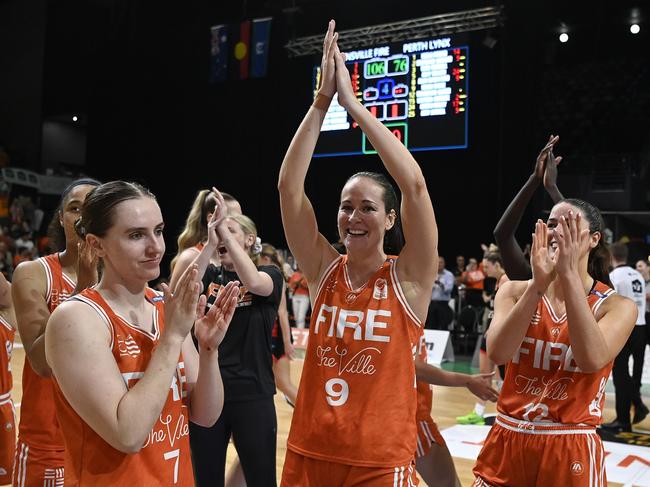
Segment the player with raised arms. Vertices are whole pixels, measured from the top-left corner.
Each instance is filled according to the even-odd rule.
[[[226,286],[209,312],[204,314],[206,298],[201,296],[196,267],[190,267],[180,279],[173,294],[165,287],[164,296],[147,287],[146,283],[159,277],[161,260],[165,250],[162,215],[154,196],[139,184],[115,181],[98,186],[86,197],[76,228],[103,263],[103,273],[99,284],[76,295],[58,307],[49,320],[45,340],[47,361],[56,377],[55,400],[65,442],[65,486],[194,485],[189,443],[189,420],[209,427],[218,419],[223,405],[223,392],[218,361],[218,346],[225,334],[237,301],[237,283]],[[193,323],[199,346],[198,353],[189,334]]]
[[[547,223],[537,220],[531,252],[532,279],[525,281],[507,281],[496,295],[493,318],[487,338],[488,357],[498,364],[507,364],[505,379],[497,404],[498,415],[481,451],[474,469],[476,486],[527,486],[532,485],[605,486],[604,449],[595,428],[602,422],[605,388],[615,358],[625,343],[635,324],[637,309],[633,302],[616,294],[608,285],[610,256],[602,238],[604,223],[598,210],[589,203],[575,199],[567,199],[553,206]]]
[[[358,485],[385,486],[418,484],[414,466],[416,446],[416,399],[414,358],[436,273],[438,234],[434,212],[421,169],[408,151],[391,132],[360,104],[352,88],[350,76],[336,42],[335,23],[330,21],[324,43],[321,82],[317,96],[293,138],[281,167],[278,184],[284,228],[289,246],[308,282],[313,307],[308,346],[291,427],[282,479],[282,486]],[[351,176],[342,189],[338,214],[338,230],[347,255],[341,256],[319,231],[312,205],[305,193],[304,184],[310,162],[329,103],[337,92],[339,103],[358,124],[377,151],[386,169],[398,184],[402,194],[401,206],[389,180],[381,174],[365,172]],[[399,214],[403,222],[405,245],[400,230]]]

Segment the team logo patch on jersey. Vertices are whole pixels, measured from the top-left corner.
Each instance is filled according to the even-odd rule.
[[[578,461],[573,461],[570,467],[570,469],[572,474],[576,476],[579,476],[583,474],[584,470],[582,463]]]
[[[345,297],[345,301],[349,304],[353,303],[357,298],[357,294],[353,292],[348,292]]]
[[[554,327],[553,329],[552,327],[551,333],[553,336],[553,337],[557,338],[560,333],[560,328],[556,327]]]
[[[373,298],[378,300],[383,299],[387,299],[388,295],[388,288],[386,280],[382,278],[378,278],[375,282],[373,296]]]
[[[125,339],[120,335],[118,333],[117,337],[118,349],[120,353],[120,356],[128,356],[135,357],[137,356],[142,352],[130,333]]]

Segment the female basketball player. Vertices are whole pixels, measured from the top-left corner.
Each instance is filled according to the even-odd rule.
[[[199,298],[200,286],[195,268],[191,268],[181,277],[173,295],[167,290],[162,296],[146,286],[147,282],[158,278],[165,247],[162,231],[164,225],[158,204],[150,192],[137,184],[115,181],[96,187],[87,197],[82,207],[77,229],[103,262],[103,274],[98,286],[83,291],[62,304],[51,316],[46,332],[46,352],[48,363],[57,379],[55,390],[58,416],[66,445],[66,484],[85,486],[168,485],[193,485],[188,433],[188,420],[208,426],[216,421],[222,409],[223,397],[217,349],[226,331],[236,305],[237,287],[232,283],[221,293],[208,313],[203,313],[206,297]],[[193,322],[199,345],[198,354],[188,334]]]
[[[337,46],[332,20],[325,37],[320,87],[316,98],[291,142],[280,171],[279,188],[283,221],[288,244],[308,281],[313,308],[308,347],[289,438],[282,482],[283,486],[354,485],[405,485],[417,483],[413,462],[416,445],[416,400],[413,352],[417,346],[437,269],[437,227],[425,180],[417,163],[392,133],[360,104],[354,92],[344,58]],[[312,206],[304,191],[304,182],[329,102],[336,93],[340,103],[369,139],[402,192],[401,208],[393,188],[384,176],[374,173],[358,173],[349,178],[342,190],[338,218],[338,231],[347,253],[342,257],[319,231]],[[402,248],[398,216],[401,209],[406,243]]]
[[[209,224],[207,243],[195,261],[200,276],[204,273],[203,282],[208,288],[208,305],[212,304],[212,294],[221,287],[234,280],[241,282],[241,294],[231,326],[219,349],[221,369],[224,385],[224,410],[218,422],[211,429],[191,425],[192,455],[198,486],[213,486],[224,485],[227,444],[232,436],[247,483],[251,487],[276,485],[276,444],[277,422],[274,403],[275,385],[272,368],[271,335],[284,287],[282,272],[275,266],[256,266],[255,262],[261,250],[256,228],[251,219],[243,215],[233,215],[227,212],[225,200],[217,190],[213,189],[218,201]],[[209,263],[209,258],[216,247],[222,264],[218,267]]]
[[[101,183],[92,179],[80,179],[71,183],[64,191],[53,224],[64,231],[64,246],[59,252],[31,261],[24,262],[16,268],[13,277],[12,293],[18,329],[26,354],[22,380],[23,392],[13,485],[17,487],[42,486],[47,483],[63,482],[64,473],[64,440],[56,417],[50,369],[46,361],[44,339],[48,318],[57,306],[75,292],[93,284],[96,274],[93,265],[83,265],[79,268],[79,262],[88,263],[88,259],[80,259],[79,246],[80,241],[74,230],[81,206],[87,194]]]
[[[16,325],[13,303],[11,297],[11,286],[6,279],[4,274],[0,273],[0,485],[10,484],[12,480],[15,447],[16,443],[15,412],[14,404],[11,397],[13,382],[10,363],[13,348]]]
[[[515,486],[533,485],[606,486],[603,446],[594,428],[601,423],[605,387],[614,359],[625,343],[635,324],[637,309],[632,301],[617,295],[608,285],[609,254],[602,239],[603,221],[597,209],[590,204],[576,199],[568,199],[554,205],[546,224],[539,220],[536,225],[531,252],[532,279],[528,281],[511,281],[504,283],[496,296],[494,316],[487,339],[488,356],[498,364],[507,363],[506,375],[497,406],[499,413],[475,465],[476,485]]]

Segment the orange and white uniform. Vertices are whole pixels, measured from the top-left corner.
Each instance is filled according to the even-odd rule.
[[[23,391],[18,439],[15,456],[13,487],[40,487],[44,485],[63,486],[64,470],[64,440],[56,416],[53,393],[53,379],[41,377],[31,368],[29,360],[25,360],[22,379]],[[44,268],[46,276],[46,300],[50,313],[73,293],[76,283],[63,273],[58,253],[42,257],[37,260]]]
[[[417,485],[414,462],[417,440],[415,419],[417,403],[415,381],[414,355],[421,332],[421,323],[406,301],[397,277],[395,257],[389,257],[365,285],[353,290],[346,267],[347,256],[340,256],[327,268],[318,286],[309,332],[309,341],[290,432],[282,482],[283,486],[351,485],[356,481],[371,486],[402,486]],[[328,476],[319,475],[327,470]]]
[[[0,484],[7,484],[11,483],[16,440],[15,421],[15,411],[13,402],[11,396],[12,385],[13,385],[10,361],[14,343],[15,329],[13,325],[5,317],[0,314]]]
[[[594,428],[601,423],[606,384],[612,368],[613,361],[595,373],[583,373],[575,362],[571,347],[566,313],[560,316],[554,311],[549,300],[544,296],[540,300],[521,345],[506,369],[506,374],[497,405],[498,415],[479,456],[473,471],[477,478],[474,485],[511,486],[606,486],[603,445]],[[595,315],[604,300],[616,292],[604,284],[596,281],[586,300]]]
[[[194,481],[190,454],[186,380],[183,358],[181,353],[175,373],[171,380],[167,400],[142,449],[136,454],[123,453],[112,447],[81,419],[65,398],[59,387],[55,385],[55,397],[58,415],[65,439],[65,486],[117,487],[122,486],[194,486]],[[154,306],[154,329],[151,333],[131,324],[113,311],[99,293],[93,289],[87,289],[72,299],[81,301],[92,307],[102,319],[111,334],[111,350],[126,385],[130,388],[143,376],[164,328],[163,297],[151,289],[146,289],[146,297]]]
[[[417,434],[417,441],[416,458],[420,458],[426,456],[431,449],[431,445],[435,443],[446,448],[446,444],[436,424],[431,415],[433,394],[433,390],[432,385],[421,381],[417,381],[417,410],[416,414]],[[427,363],[427,351],[424,333],[422,333],[418,347],[418,356],[423,362]]]

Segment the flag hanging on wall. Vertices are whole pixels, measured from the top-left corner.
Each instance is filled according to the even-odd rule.
[[[232,79],[237,79],[241,80],[249,78],[250,48],[250,41],[251,21],[247,20],[238,24],[234,24],[231,29],[232,36],[231,49],[231,55],[232,65],[230,71]]]
[[[223,24],[219,25],[211,26],[211,47],[210,70],[210,76],[209,81],[212,83],[222,82],[227,80],[229,50],[228,45],[228,26]]]
[[[251,55],[251,78],[257,78],[265,77],[267,72],[269,44],[271,25],[271,18],[266,18],[254,19],[252,28]]]

